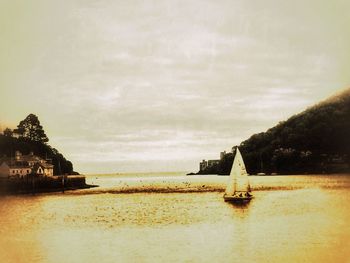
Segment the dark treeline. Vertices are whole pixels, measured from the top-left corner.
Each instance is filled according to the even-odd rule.
[[[32,152],[36,155],[44,159],[50,160],[54,167],[54,175],[65,174],[78,174],[73,171],[73,167],[72,163],[68,160],[56,149],[47,144],[49,140],[44,131],[36,115],[30,113],[24,120],[20,122],[16,129],[12,130],[8,128],[4,130],[3,134],[0,134],[0,158],[5,156],[10,157],[14,157],[15,151],[19,151],[24,155],[28,154]]]
[[[242,142],[239,146],[245,161],[247,169],[250,174],[255,174],[262,172],[267,174],[271,173],[286,174],[323,173],[333,173],[350,172],[350,88],[346,91],[306,110],[299,114],[293,116],[286,121],[282,122],[265,132],[255,134],[248,139]],[[210,173],[229,174],[232,165],[234,154],[230,153],[224,156],[217,165],[200,172],[202,174]]]

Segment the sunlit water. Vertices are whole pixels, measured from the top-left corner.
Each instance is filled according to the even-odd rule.
[[[97,188],[63,193],[0,197],[0,262],[252,262],[350,262],[350,175],[334,176],[282,176],[250,177],[255,197],[247,206],[235,206],[224,202],[222,196],[227,180],[225,176],[182,176],[178,174],[146,174],[142,175],[98,175],[88,176],[88,182],[102,185]]]

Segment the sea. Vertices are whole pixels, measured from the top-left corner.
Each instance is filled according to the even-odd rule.
[[[239,262],[350,262],[350,174],[337,175],[249,176],[254,198],[248,205],[234,205],[223,201],[223,192],[228,180],[228,176],[206,175],[185,176],[185,173],[136,173],[129,174],[87,175],[87,183],[100,185],[94,188],[45,194],[9,196],[0,196],[0,262],[50,262],[54,263],[75,262]]]

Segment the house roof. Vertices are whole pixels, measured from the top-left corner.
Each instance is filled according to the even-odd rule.
[[[33,155],[23,155],[19,157],[21,158],[20,159],[24,161],[30,162],[30,161],[34,162],[38,162],[42,160],[43,160],[43,159],[37,156]]]
[[[45,168],[53,168],[54,166],[54,165],[47,163],[39,163]]]
[[[23,161],[19,161],[9,160],[11,159],[5,160],[3,158],[0,162],[0,164],[5,163],[12,169],[15,168],[31,168],[31,167],[28,162]]]
[[[31,167],[29,166],[13,165],[9,167],[12,169],[31,169]]]
[[[39,163],[41,164],[43,168],[49,168],[49,169],[54,167],[53,165],[49,163],[45,160],[35,155],[30,154],[28,155],[20,155],[19,157],[19,161],[15,160],[17,159],[13,157],[12,158],[6,157],[0,158],[0,165],[4,162],[11,168],[30,168],[33,166],[29,165],[30,162]]]

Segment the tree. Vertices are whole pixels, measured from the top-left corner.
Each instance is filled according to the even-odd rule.
[[[262,133],[255,134],[240,144],[240,150],[242,153],[248,173],[252,174],[261,172],[270,173],[289,174],[333,172],[342,172],[349,173],[350,167],[350,88],[341,94],[316,105],[300,113],[295,115]],[[232,163],[233,157],[228,158],[223,158],[213,172],[213,167],[209,170],[200,173],[211,173],[228,174]]]
[[[44,143],[47,143],[49,140],[44,131],[37,116],[33,114],[29,114],[25,119],[21,121],[17,127],[19,127],[14,131],[20,135],[20,137],[26,138],[32,141]]]
[[[7,137],[12,137],[13,136],[13,132],[10,128],[6,128],[3,132],[3,135]]]

